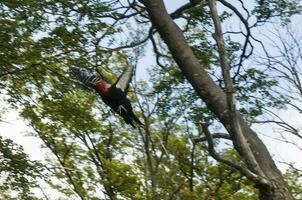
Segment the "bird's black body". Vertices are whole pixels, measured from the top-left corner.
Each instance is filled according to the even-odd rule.
[[[103,93],[98,90],[97,91],[100,95],[105,104],[109,106],[114,112],[118,114],[123,118],[125,122],[135,128],[135,126],[133,123],[133,121],[137,122],[139,125],[143,125],[142,124],[133,112],[133,110],[130,102],[125,93],[119,88],[118,88],[114,85],[113,85],[108,88],[108,92],[107,93]]]
[[[123,73],[113,85],[111,85],[104,80],[101,76],[95,74],[87,73],[89,72],[78,68],[74,68],[73,71],[81,83],[97,92],[101,97],[105,104],[109,106],[114,112],[118,114],[123,118],[125,122],[135,128],[134,122],[140,126],[143,125],[135,115],[130,102],[126,95],[128,89],[129,83],[133,74],[133,67],[126,69]]]

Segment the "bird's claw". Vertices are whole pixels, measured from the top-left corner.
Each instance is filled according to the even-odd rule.
[[[124,106],[120,105],[117,110],[117,114],[118,112],[121,116],[122,109],[123,110],[126,112],[127,112],[126,108]]]

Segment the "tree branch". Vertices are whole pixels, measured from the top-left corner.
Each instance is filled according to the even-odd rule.
[[[232,132],[230,127],[231,123],[228,113],[228,106],[225,93],[223,91],[208,74],[204,66],[201,65],[188,44],[181,30],[168,13],[162,0],[140,0],[144,4],[149,15],[152,23],[159,33],[162,39],[167,45],[175,61],[188,81],[193,87],[197,94],[206,104],[209,109],[216,115],[218,119],[230,134]],[[249,144],[256,158],[258,163],[268,179],[274,183],[275,188],[279,190],[275,193],[279,196],[281,196],[281,192],[291,198],[288,199],[293,199],[283,179],[281,172],[279,171],[268,150],[264,144],[257,135],[243,119],[239,112],[235,112],[238,118],[238,122],[241,128],[247,143]],[[261,194],[265,195],[273,190],[265,184],[262,188]]]
[[[212,135],[209,130],[206,124],[205,123],[201,123],[202,129],[205,135],[206,139],[208,143],[208,150],[211,156],[216,160],[223,163],[235,168],[236,169],[245,176],[251,180],[261,184],[267,184],[267,182],[265,179],[261,178],[256,174],[251,171],[246,167],[243,166],[238,162],[234,160],[227,159],[221,156],[215,151],[213,139]]]
[[[235,75],[235,76],[239,74],[240,73],[240,69],[244,60],[245,59],[249,57],[252,54],[253,50],[253,46],[250,41],[249,39],[251,35],[250,27],[249,26],[248,22],[242,15],[238,10],[236,7],[224,0],[219,0],[222,4],[233,11],[239,18],[242,23],[243,23],[246,30],[245,40],[242,50],[243,48],[242,52],[238,66],[238,69]],[[246,56],[246,53],[248,44],[250,45],[252,49],[251,50]]]
[[[224,79],[226,90],[228,108],[228,112],[230,120],[230,127],[231,131],[230,134],[234,140],[234,146],[237,147],[238,152],[240,153],[247,162],[250,169],[255,171],[259,176],[265,177],[265,176],[256,160],[254,155],[249,146],[242,132],[241,126],[240,126],[234,98],[233,97],[235,91],[234,90],[233,84],[230,72],[230,65],[228,59],[227,53],[225,49],[221,23],[217,10],[216,5],[216,0],[209,0],[209,5],[212,17],[215,27],[215,34],[213,34],[214,39],[215,39],[217,44],[222,72]]]
[[[229,134],[225,133],[213,133],[212,136],[213,139],[220,139],[218,138],[224,139],[231,140],[231,138]],[[193,143],[197,143],[205,141],[207,141],[207,138],[205,137],[201,137],[193,139]]]
[[[194,7],[200,3],[201,3],[201,0],[197,0],[193,1],[188,2],[190,3],[184,4],[184,5],[180,7],[172,13],[170,15],[172,19],[180,18],[185,11],[190,9]]]

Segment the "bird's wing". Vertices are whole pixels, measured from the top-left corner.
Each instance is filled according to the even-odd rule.
[[[132,78],[134,69],[131,65],[128,65],[126,69],[124,71],[119,77],[115,84],[117,88],[120,88],[124,93],[128,93],[127,92],[129,85],[130,82]]]
[[[76,77],[79,82],[80,83],[85,86],[93,89],[98,81],[102,78],[96,74],[80,68],[72,68],[72,71]]]

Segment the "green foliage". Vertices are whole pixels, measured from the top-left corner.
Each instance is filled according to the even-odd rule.
[[[242,106],[240,109],[240,112],[243,113],[246,118],[250,121],[259,116],[263,115],[268,108],[273,108],[280,109],[284,108],[286,100],[281,94],[274,92],[274,88],[278,85],[277,81],[273,79],[270,79],[268,74],[258,69],[254,68],[246,69],[244,74],[239,75],[238,79],[238,83],[236,86],[237,93],[237,97]]]
[[[266,21],[275,17],[280,17],[283,22],[287,22],[289,21],[291,16],[295,14],[301,13],[301,6],[299,1],[295,0],[272,0],[268,1],[262,0],[257,0],[256,2],[257,4],[254,9],[253,12],[260,21]]]
[[[0,160],[1,164],[0,169],[1,176],[0,185],[0,197],[7,199],[13,199],[28,200],[35,199],[30,189],[36,185],[36,178],[41,175],[40,171],[43,167],[37,162],[31,161],[28,157],[24,152],[22,147],[16,144],[10,139],[6,139],[0,136]],[[9,194],[14,193],[12,196]]]
[[[289,167],[285,173],[284,175],[287,182],[291,190],[293,195],[294,195],[295,199],[302,199],[302,174],[301,170],[300,170],[296,168],[292,166],[294,165],[289,165]]]

